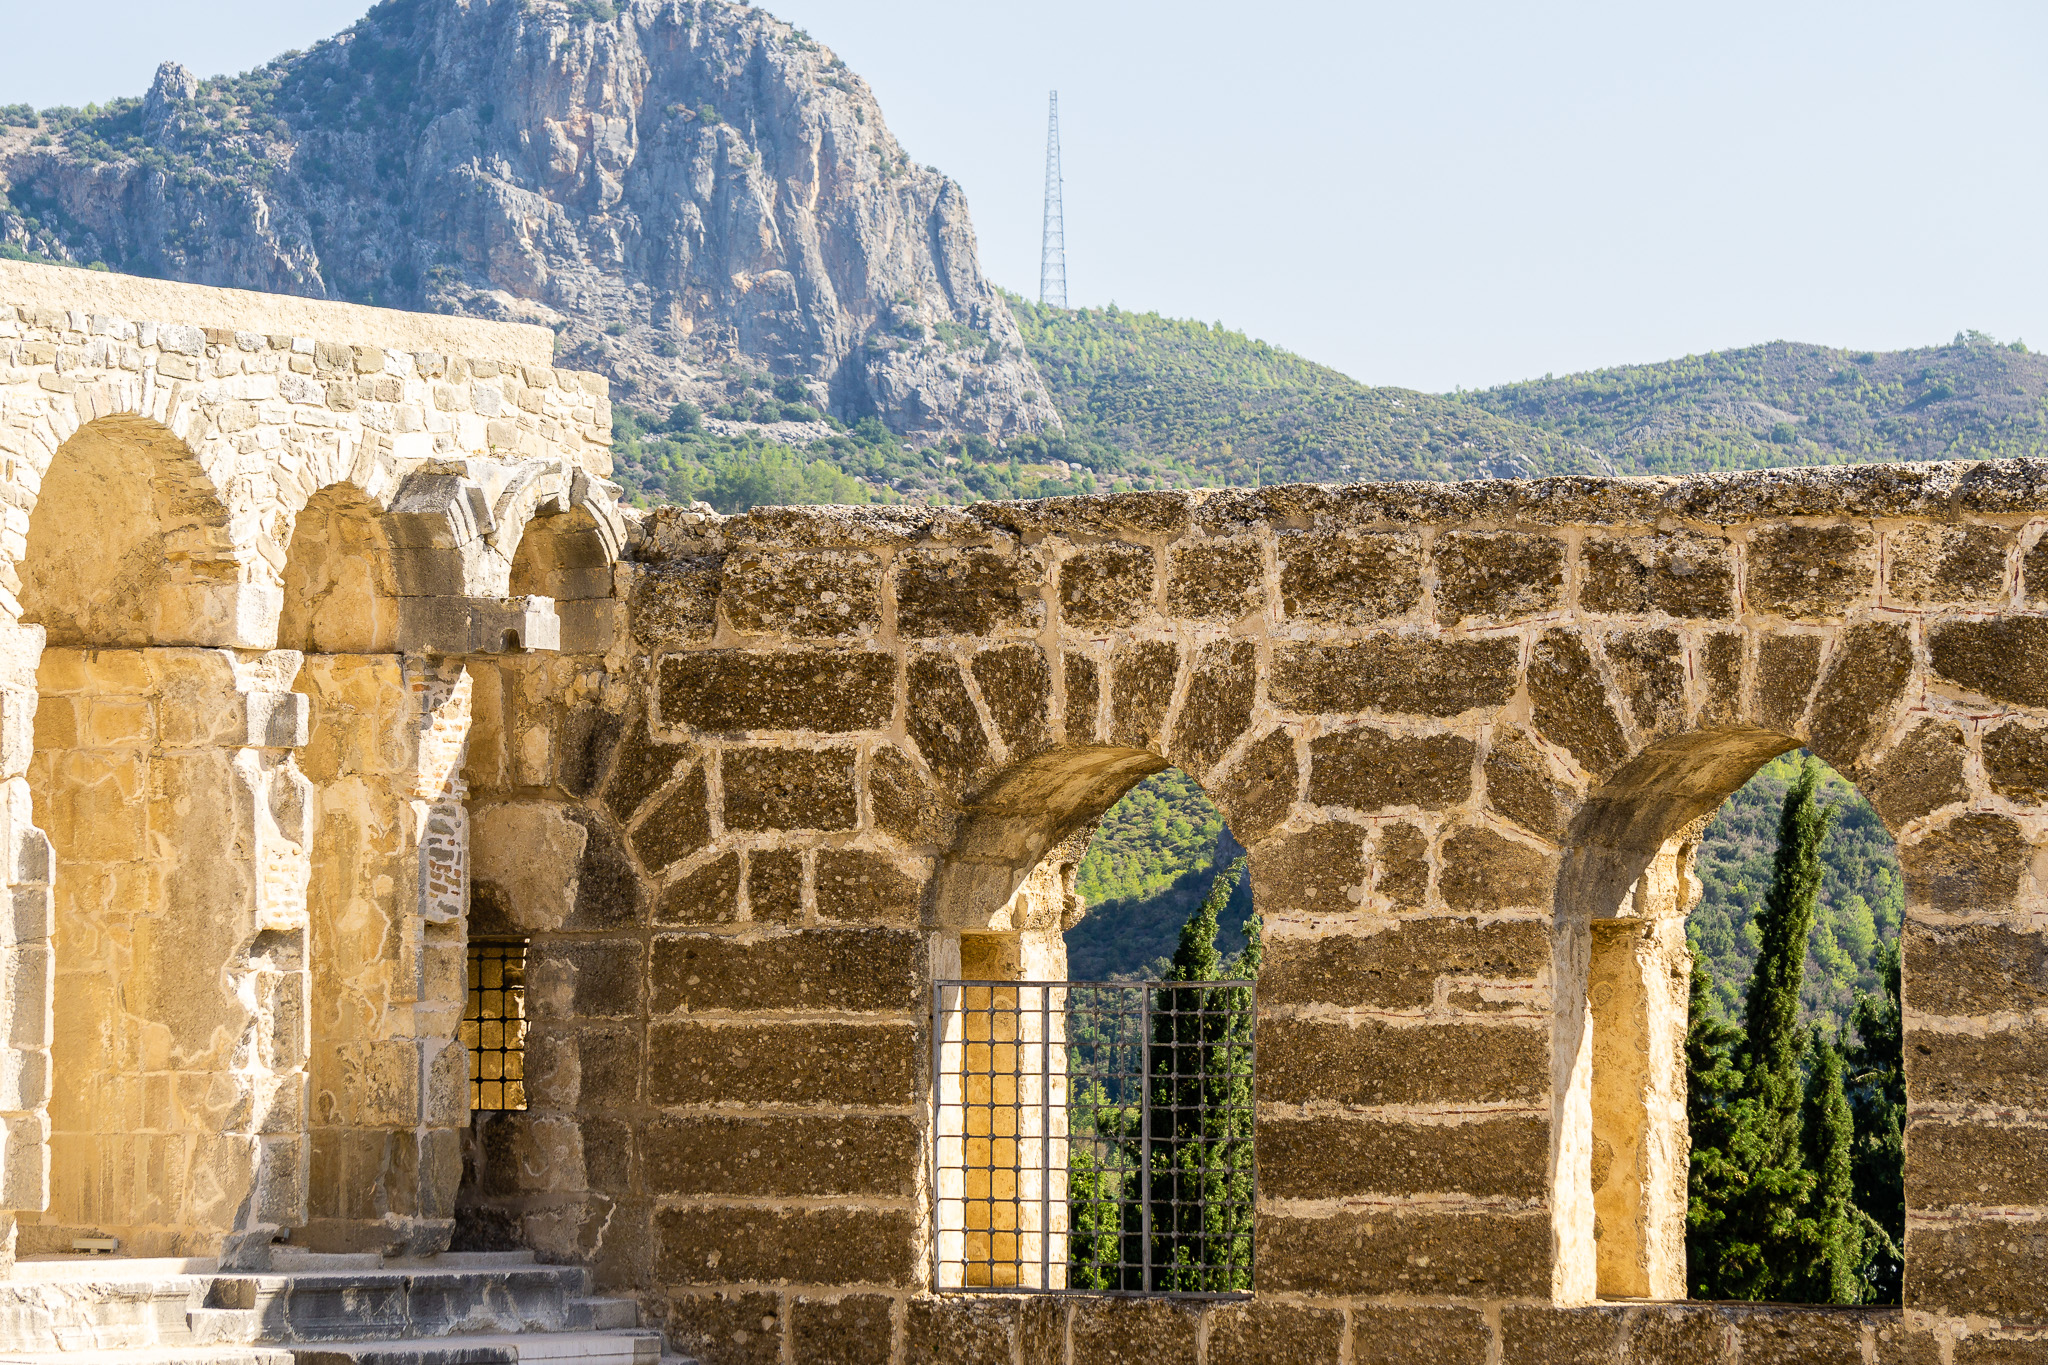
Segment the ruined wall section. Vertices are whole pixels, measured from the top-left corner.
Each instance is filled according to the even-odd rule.
[[[921,510],[781,509],[728,520],[662,510],[617,574],[630,616],[606,658],[503,661],[491,756],[472,758],[479,899],[532,935],[530,1111],[492,1126],[463,1218],[480,1245],[523,1244],[597,1265],[606,1284],[639,1292],[683,1349],[709,1360],[828,1359],[830,1340],[892,1341],[911,1360],[1261,1359],[1283,1342],[1305,1359],[1458,1359],[1972,1359],[2039,1341],[2048,1203],[2018,1156],[2043,1121],[2034,1079],[2048,1016],[2034,979],[2045,940],[2032,738],[2048,719],[2038,673],[2048,469],[2024,463],[1650,481],[1292,489]],[[1100,1300],[972,1302],[928,1297],[928,983],[957,970],[967,941],[1028,933],[1008,916],[1031,869],[1139,777],[1172,763],[1204,782],[1249,850],[1270,956],[1261,984],[1258,1303],[1205,1309]],[[1896,835],[1908,874],[1909,1264],[1905,1312],[1591,1306],[1626,1271],[1663,1286],[1683,1143],[1668,1086],[1633,1086],[1638,1115],[1607,1112],[1588,985],[1621,989],[1634,1047],[1671,1056],[1672,924],[1685,904],[1682,835],[1772,753],[1804,743],[1859,781]],[[1597,974],[1594,923],[1627,921],[1620,952]]]

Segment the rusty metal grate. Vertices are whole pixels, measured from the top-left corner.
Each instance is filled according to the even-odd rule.
[[[524,1006],[527,942],[523,940],[482,940],[469,943],[467,962],[467,1001],[461,1025],[461,1038],[470,1055],[471,1111],[525,1110],[524,1057],[527,1024]]]
[[[1255,1198],[1253,1079],[1256,1019],[1249,981],[1098,983],[943,981],[935,985],[933,1007],[933,1185],[935,1282],[940,1291],[1064,1293],[1236,1297],[1252,1289],[1252,1227]]]

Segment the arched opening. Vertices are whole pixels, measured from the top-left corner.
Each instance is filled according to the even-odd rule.
[[[1843,1072],[1844,1051],[1867,1063],[1897,1049],[1897,936],[1903,917],[1903,884],[1887,823],[1851,783],[1785,736],[1759,731],[1685,735],[1651,747],[1607,782],[1576,821],[1559,890],[1560,968],[1556,1149],[1561,1278],[1568,1292],[1606,1298],[1740,1298],[1823,1303],[1896,1301],[1904,1204],[1897,1175],[1904,1096],[1896,1056],[1885,1074]],[[1815,812],[1785,846],[1804,849],[1804,872],[1774,868],[1788,792],[1811,763]],[[1763,963],[1765,1014],[1749,1019],[1747,1004]],[[1782,1234],[1756,1235],[1764,1202]],[[1822,811],[1835,828],[1817,839]],[[1569,988],[1583,971],[1584,995]]]
[[[616,555],[594,514],[582,507],[566,507],[560,498],[543,504],[542,510],[523,529],[510,567],[509,592],[513,599],[539,597],[553,600],[560,623],[560,651],[569,654],[603,652],[612,642],[613,632],[606,605],[611,595],[611,568]]]
[[[225,532],[227,517],[188,450],[154,423],[110,419],[88,425],[57,451],[31,514],[21,574],[23,618],[49,633],[37,674],[36,746],[29,773],[36,822],[52,841],[54,973],[49,1207],[20,1225],[23,1255],[68,1253],[84,1238],[136,1255],[215,1255],[293,1221],[302,1180],[296,1147],[304,981],[296,886],[303,808],[289,756],[288,659],[200,646],[234,642],[238,583]]]
[[[1221,813],[1191,777],[1146,751],[1089,748],[1028,760],[985,799],[940,875],[940,919],[959,925],[958,984],[939,987],[936,1003],[936,1283],[939,1288],[1224,1293],[1250,1291],[1252,1190],[1251,989],[1205,983],[1242,979],[1257,967],[1246,947],[1252,900],[1238,845]]]
[[[468,1117],[467,1062],[458,1039],[464,996],[466,822],[460,773],[466,750],[471,681],[462,665],[399,654],[399,608],[392,535],[384,512],[358,490],[345,484],[323,488],[297,515],[286,560],[279,644],[306,652],[297,687],[308,699],[309,739],[300,763],[314,791],[312,872],[308,895],[311,971],[307,1217],[294,1242],[320,1251],[422,1254],[444,1249],[450,1232],[462,1126]]]

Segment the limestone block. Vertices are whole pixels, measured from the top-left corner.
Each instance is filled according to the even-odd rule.
[[[774,1293],[721,1292],[717,1293],[676,1295],[667,1299],[666,1331],[675,1348],[687,1355],[726,1365],[782,1365],[783,1299]]]
[[[1188,619],[1223,622],[1236,621],[1260,611],[1264,603],[1264,567],[1260,542],[1251,536],[1183,542],[1174,545],[1169,556],[1167,602],[1168,614]]]
[[[865,1107],[908,1104],[913,1096],[917,1041],[911,1022],[837,1023],[789,1023],[770,1021],[708,1023],[680,1019],[658,1022],[651,1028],[646,1071],[649,1103],[665,1105],[706,1104],[725,1102],[761,1104],[800,1103]]]
[[[919,1219],[910,1209],[845,1208],[785,1210],[740,1206],[697,1205],[657,1210],[654,1221],[656,1273],[664,1283],[683,1286],[739,1282],[758,1284],[857,1284],[911,1287],[918,1271],[914,1250]]]
[[[914,1009],[918,998],[917,971],[925,956],[922,936],[901,930],[820,928],[740,940],[711,934],[666,934],[655,937],[653,948],[654,1012],[817,1008],[869,1012]]]
[[[1335,1294],[1366,1293],[1437,1298],[1533,1297],[1550,1293],[1551,1229],[1547,1212],[1416,1210],[1343,1211],[1324,1217],[1305,1217],[1262,1211],[1255,1230],[1259,1283],[1267,1292]]]
[[[1282,609],[1289,618],[1345,624],[1366,624],[1410,613],[1421,601],[1421,551],[1419,537],[1406,533],[1357,533],[1339,530],[1285,531],[1277,539]]]
[[[466,653],[488,653],[559,650],[561,642],[561,622],[551,598],[528,596],[493,602],[473,601],[470,605],[469,641]]]
[[[1537,1200],[1545,1196],[1549,1173],[1550,1125],[1542,1116],[1512,1114],[1478,1120],[1420,1123],[1364,1118],[1261,1119],[1257,1133],[1260,1195],[1274,1199],[1322,1199],[1429,1194],[1459,1194],[1481,1198]]]
[[[1369,710],[1437,717],[1454,716],[1475,708],[1503,705],[1516,690],[1520,650],[1514,639],[1428,639],[1381,633],[1354,643],[1305,643],[1280,645],[1275,650],[1269,689],[1276,706],[1300,713],[1349,713]]]
[[[1156,572],[1154,553],[1149,547],[1125,544],[1107,544],[1080,550],[1059,566],[1058,591],[1062,625],[1085,628],[1118,627],[1133,624],[1150,610]]]
[[[1550,1088],[1547,1028],[1475,1022],[1397,1024],[1374,1020],[1334,1022],[1273,1016],[1260,1022],[1259,1100],[1297,1104],[1321,1102],[1359,1106],[1461,1102],[1530,1103],[1546,1099]]]
[[[956,661],[950,655],[936,654],[917,658],[907,667],[908,708],[905,727],[925,763],[933,772],[957,785],[972,779],[987,762],[991,749],[988,735]]]
[[[757,730],[801,730],[837,732],[877,728],[887,723],[895,705],[896,660],[880,650],[799,649],[777,652],[714,650],[668,655],[659,665],[659,714],[663,723],[709,733]]]
[[[36,1211],[49,1207],[50,1182],[49,1121],[46,1115],[32,1113],[0,1116],[0,1203],[13,1210]]]
[[[241,694],[246,708],[246,744],[261,748],[296,748],[304,746],[310,738],[311,718],[310,698],[300,693],[249,692]]]
[[[1362,1305],[1352,1308],[1352,1365],[1405,1365],[1423,1358],[1446,1365],[1484,1365],[1488,1358],[1489,1331],[1478,1309],[1448,1306],[1414,1308]]]

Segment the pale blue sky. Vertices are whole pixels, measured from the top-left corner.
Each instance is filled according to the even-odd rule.
[[[871,82],[906,149],[965,184],[990,275],[1023,292],[1036,291],[1045,90],[1062,91],[1071,298],[1228,322],[1373,382],[1445,389],[1788,337],[1872,349],[1936,342],[1967,326],[2047,346],[2048,84],[2048,6],[2014,0],[1662,3],[1384,3],[1380,0],[1175,1],[771,0],[768,7],[835,48]],[[240,69],[340,28],[367,8],[362,0],[100,0],[87,9],[38,0],[0,0],[0,102],[75,103],[142,91],[157,60],[173,56],[203,73]]]

